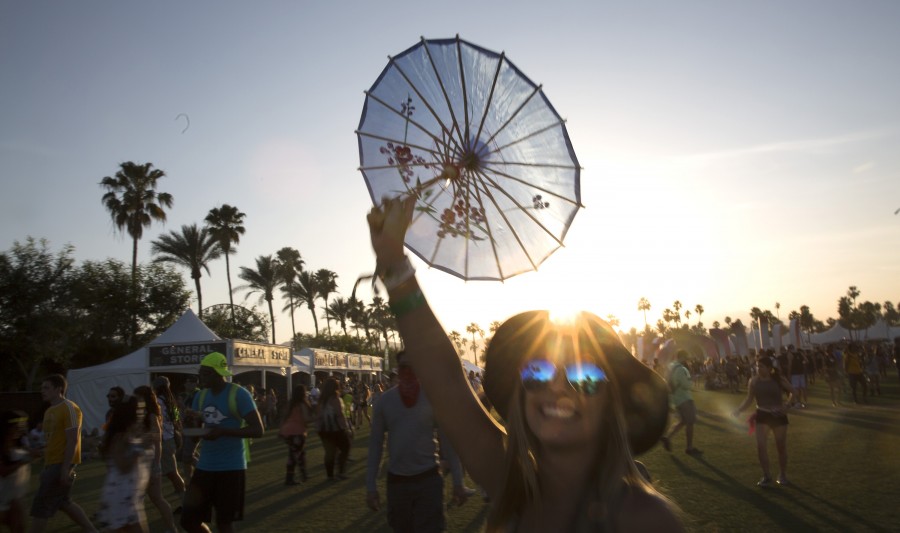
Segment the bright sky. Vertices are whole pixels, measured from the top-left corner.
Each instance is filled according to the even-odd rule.
[[[465,282],[418,263],[421,283],[444,327],[462,332],[473,320],[484,328],[519,311],[538,308],[581,308],[621,318],[623,328],[644,325],[636,304],[642,296],[651,300],[650,323],[677,299],[689,310],[702,303],[706,325],[727,315],[745,320],[753,305],[785,314],[806,304],[819,319],[836,316],[836,300],[855,284],[872,301],[900,300],[900,125],[900,3],[891,1],[635,2],[394,2],[61,2],[0,0],[0,251],[29,236],[49,239],[53,251],[71,242],[79,260],[114,257],[130,263],[131,239],[117,235],[101,202],[100,180],[124,161],[150,162],[167,173],[158,187],[176,198],[165,226],[154,224],[140,243],[139,260],[150,261],[150,241],[184,224],[201,223],[209,209],[227,202],[246,212],[246,233],[232,261],[233,272],[286,245],[299,249],[309,269],[327,268],[338,273],[339,295],[347,297],[357,276],[375,267],[364,217],[371,203],[360,172],[355,134],[365,95],[391,56],[426,38],[460,37],[506,56],[538,84],[564,118],[582,167],[582,203],[563,248],[535,272],[500,282]],[[224,260],[202,282],[204,305],[228,302]],[[278,342],[290,339],[290,318],[280,314],[276,324]],[[313,332],[309,311],[296,314],[298,331]]]

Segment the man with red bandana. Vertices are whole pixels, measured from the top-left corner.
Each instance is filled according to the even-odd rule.
[[[443,501],[443,479],[440,472],[441,459],[448,460],[453,477],[454,503],[461,505],[467,499],[461,464],[445,438],[439,440],[431,406],[420,390],[419,383],[411,367],[405,364],[402,351],[397,357],[399,365],[398,385],[384,392],[375,404],[372,417],[367,464],[367,505],[374,511],[380,510],[380,498],[376,485],[376,480],[384,446],[384,435],[388,433],[387,500],[388,523],[394,531],[438,532],[446,530]]]

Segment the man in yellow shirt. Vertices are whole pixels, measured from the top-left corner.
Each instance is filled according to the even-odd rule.
[[[53,516],[57,510],[61,510],[85,531],[94,532],[96,530],[80,506],[71,501],[69,496],[75,478],[74,467],[81,462],[80,446],[82,418],[81,409],[73,402],[65,398],[67,383],[63,375],[51,374],[44,379],[41,386],[42,399],[51,405],[44,414],[43,427],[46,444],[44,451],[44,461],[45,467],[40,477],[40,485],[35,495],[31,511],[32,520],[31,533],[38,533],[45,530],[49,518]]]

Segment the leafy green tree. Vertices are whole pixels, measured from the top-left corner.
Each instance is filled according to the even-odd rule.
[[[186,285],[183,276],[170,266],[155,263],[138,265],[137,322],[139,326],[137,336],[129,343],[131,327],[131,317],[122,313],[121,302],[130,300],[131,283],[130,268],[126,263],[115,259],[109,259],[102,261],[86,261],[74,269],[70,277],[69,302],[72,324],[78,326],[78,331],[72,363],[80,368],[109,361],[130,352],[157,337],[176,321],[190,304],[191,294]]]
[[[228,204],[224,204],[219,207],[211,209],[205,218],[206,225],[211,235],[218,243],[226,261],[226,276],[228,285],[229,303],[232,309],[231,318],[235,321],[232,283],[230,275],[230,262],[229,258],[236,250],[235,245],[239,244],[240,238],[245,232],[243,224],[246,215],[237,208]]]
[[[136,294],[138,241],[142,238],[144,228],[149,228],[153,221],[166,222],[165,208],[171,208],[174,201],[172,194],[156,191],[157,183],[165,174],[162,170],[153,168],[152,162],[141,165],[129,161],[120,164],[120,170],[113,176],[105,176],[99,184],[107,191],[101,199],[118,230],[126,232],[133,239],[132,264],[132,295]],[[135,319],[132,333],[136,335],[137,325]],[[135,307],[136,302],[132,301],[130,306]]]
[[[206,308],[204,316],[204,323],[213,331],[222,338],[237,339],[255,342],[268,342],[268,333],[270,326],[268,317],[258,311],[241,306],[233,306],[229,304],[218,304]]]
[[[318,269],[315,274],[315,279],[318,290],[319,297],[323,299],[325,307],[326,309],[328,306],[328,300],[329,296],[337,291],[337,281],[338,275],[333,271],[326,269]],[[330,321],[326,315],[326,324],[328,329],[328,333],[331,334]]]
[[[180,234],[174,231],[161,235],[158,240],[152,241],[152,254],[156,256],[153,262],[160,263],[167,263],[187,268],[190,273],[190,277],[194,280],[198,303],[198,316],[202,321],[203,317],[202,295],[200,280],[203,271],[210,275],[209,263],[222,255],[222,250],[217,240],[211,235],[206,227],[200,228],[195,224],[181,226]]]
[[[278,271],[278,261],[271,255],[262,255],[256,258],[256,269],[241,266],[238,277],[246,284],[235,288],[236,292],[242,290],[246,292],[245,299],[253,294],[259,294],[258,304],[267,301],[271,323],[272,343],[275,344],[275,323],[273,306],[274,292],[281,284],[281,278]]]
[[[292,340],[296,335],[296,331],[294,317],[294,311],[293,286],[298,274],[303,270],[304,262],[299,251],[290,247],[282,247],[276,254],[278,262],[278,270],[283,286],[287,289],[283,292],[288,296],[292,331]]]
[[[122,312],[122,302],[132,301],[132,275],[130,266],[119,260],[87,261],[77,267],[71,256],[74,248],[67,246],[57,253],[50,252],[46,242],[29,238],[25,244],[15,243],[12,249],[0,255],[0,358],[11,363],[9,371],[0,373],[0,388],[30,391],[39,372],[64,372],[72,366],[83,367],[108,361],[129,352],[159,335],[175,321],[189,304],[190,294],[181,275],[170,267],[156,264],[138,265],[136,277],[138,291],[134,315]],[[140,325],[136,335],[133,331],[133,321]]]
[[[68,244],[56,253],[50,251],[48,242],[28,237],[24,244],[15,241],[11,249],[0,255],[0,353],[5,361],[11,362],[0,375],[5,388],[24,384],[26,390],[32,390],[38,372],[46,362],[64,366],[68,365],[73,354],[71,341],[74,335],[68,311],[69,276],[73,268],[74,261],[72,257],[75,248]],[[11,374],[14,368],[17,374]]]

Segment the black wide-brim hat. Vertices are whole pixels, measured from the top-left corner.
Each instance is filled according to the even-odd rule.
[[[664,379],[633,356],[623,345],[610,325],[592,313],[582,312],[571,322],[557,323],[551,321],[549,311],[529,311],[511,317],[497,329],[487,349],[483,384],[485,392],[499,414],[506,420],[514,391],[520,378],[520,368],[525,361],[539,357],[545,357],[562,342],[573,342],[577,338],[576,351],[584,357],[597,360],[615,383],[625,418],[629,443],[633,454],[638,455],[652,448],[666,429],[668,414],[668,388]]]

